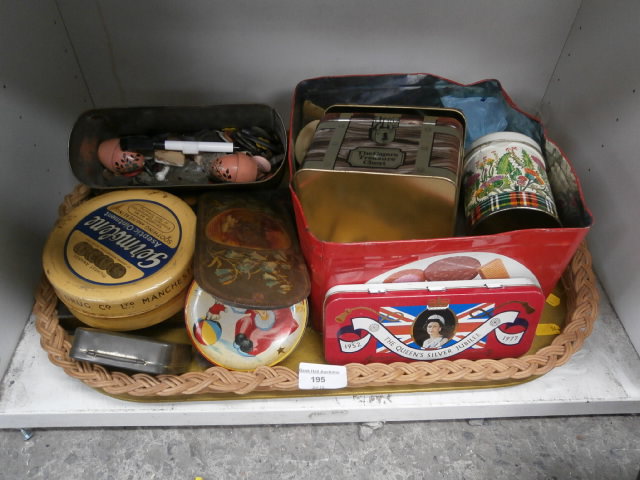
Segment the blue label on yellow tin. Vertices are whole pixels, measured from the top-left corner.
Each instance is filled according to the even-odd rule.
[[[84,280],[94,284],[109,285],[119,285],[133,282],[152,275],[157,272],[170,262],[180,244],[181,236],[181,225],[175,214],[165,206],[148,200],[138,199],[113,203],[94,210],[77,223],[68,236],[65,247],[65,261],[72,272]]]

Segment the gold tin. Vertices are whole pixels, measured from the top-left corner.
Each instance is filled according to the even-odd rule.
[[[338,242],[386,241],[446,237],[454,235],[465,130],[464,116],[458,110],[420,107],[337,105],[329,108],[317,127],[300,169],[294,174],[293,183],[312,233],[320,240]]]
[[[107,328],[113,318],[113,327],[121,331],[128,322],[137,329],[164,320],[152,311],[164,306],[168,317],[175,309],[175,298],[181,296],[192,280],[192,261],[195,244],[196,217],[192,209],[178,197],[163,191],[148,189],[116,191],[96,196],[77,207],[58,221],[45,244],[43,255],[43,266],[46,275],[60,299],[77,317],[85,317],[91,325]],[[101,319],[103,324],[95,325]]]

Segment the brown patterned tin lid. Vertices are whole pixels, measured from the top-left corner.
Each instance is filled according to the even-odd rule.
[[[248,308],[273,309],[289,307],[303,300],[309,295],[310,281],[305,262],[300,250],[293,220],[289,209],[287,192],[274,190],[257,192],[213,192],[202,195],[199,200],[198,211],[196,251],[194,258],[194,276],[200,287],[226,304]]]

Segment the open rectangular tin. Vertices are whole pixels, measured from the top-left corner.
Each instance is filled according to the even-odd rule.
[[[285,169],[285,163],[287,135],[280,115],[271,107],[261,104],[231,104],[195,107],[135,107],[88,110],[78,118],[71,132],[69,143],[69,159],[72,172],[80,182],[94,189],[205,187],[210,189],[231,188],[240,184],[230,182],[212,181],[196,166],[188,160],[185,166],[170,168],[163,180],[159,180],[145,172],[145,176],[116,175],[105,169],[98,156],[99,147],[104,141],[115,138],[130,137],[178,136],[184,140],[195,139],[209,141],[215,131],[256,127],[269,133],[280,150],[277,158],[273,158],[271,172],[255,181],[241,183],[243,187],[270,187],[278,184]],[[212,141],[221,140],[215,136]]]
[[[319,240],[336,242],[381,241],[447,237],[453,235],[455,228],[461,167],[464,154],[465,118],[455,109],[391,106],[335,105],[328,109],[320,121],[300,168],[293,177],[293,184],[306,215],[310,230]]]

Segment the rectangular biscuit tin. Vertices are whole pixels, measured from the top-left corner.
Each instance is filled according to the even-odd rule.
[[[458,110],[448,109],[390,106],[336,105],[329,107],[318,125],[300,168],[293,178],[294,187],[306,213],[311,232],[321,240],[346,242],[361,241],[399,240],[413,238],[434,238],[452,235],[455,227],[464,139],[464,118]]]
[[[523,356],[531,346],[544,305],[544,296],[534,281],[524,278],[485,280],[339,285],[328,290],[324,303],[324,349],[326,361],[331,364],[428,361],[443,359],[494,359]]]

